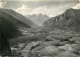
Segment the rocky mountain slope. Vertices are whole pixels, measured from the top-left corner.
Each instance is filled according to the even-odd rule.
[[[27,25],[28,25],[33,28],[34,27],[38,26],[37,25],[27,18],[20,14],[11,9],[0,9],[1,11],[6,13],[11,16],[22,22]]]
[[[78,9],[69,9],[67,10],[62,14],[55,17],[53,17],[50,19],[44,22],[44,26],[50,28],[55,28],[69,30],[73,30],[78,32],[79,30],[80,32],[80,10]]]

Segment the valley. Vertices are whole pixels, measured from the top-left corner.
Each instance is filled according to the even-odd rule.
[[[26,30],[24,31],[29,31],[25,33],[24,36],[20,36],[19,38],[12,39],[11,38],[10,43],[13,43],[10,45],[14,44],[15,45],[11,46],[15,48],[15,47],[15,46],[19,45],[16,49],[21,53],[21,56],[26,57],[46,57],[44,56],[49,57],[54,57],[52,56],[57,57],[61,57],[59,56],[64,57],[62,56],[67,57],[67,56],[70,57],[72,56],[76,57],[74,56],[79,57],[80,55],[80,47],[79,49],[80,43],[80,35],[78,33],[67,31],[65,31],[57,29],[54,30],[50,29],[39,29],[41,30],[35,29],[37,30],[33,29],[28,30],[30,31]],[[15,44],[16,42],[18,44]],[[23,42],[23,46],[22,44]],[[19,47],[20,46],[21,45],[21,47]]]

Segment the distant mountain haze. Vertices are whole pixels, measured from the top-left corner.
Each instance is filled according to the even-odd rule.
[[[42,26],[44,22],[45,21],[49,19],[49,18],[51,18],[46,15],[44,15],[40,13],[40,14],[28,15],[26,17],[33,21],[35,23],[39,26]]]

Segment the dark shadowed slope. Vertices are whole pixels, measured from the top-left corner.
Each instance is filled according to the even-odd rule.
[[[80,32],[80,10],[73,9],[69,9],[67,10],[62,14],[57,16],[50,19],[45,22],[44,21],[44,26],[50,28],[55,28],[69,30],[73,30],[78,32],[79,30]]]
[[[9,45],[8,39],[15,38],[21,35],[22,35],[21,32],[19,31],[17,26],[20,26],[18,24],[19,21],[7,14],[6,13],[0,11],[0,56],[10,56],[11,55],[11,49],[10,49],[10,45]],[[21,23],[22,25],[24,25],[24,23]],[[27,26],[27,27],[29,27]],[[17,26],[16,25],[17,25]],[[26,25],[25,26],[26,26]]]
[[[37,27],[37,25],[27,18],[20,14],[11,9],[2,9],[0,10],[10,15],[20,21],[30,26],[31,26],[31,28]]]
[[[3,18],[7,19],[11,22],[15,24],[15,25],[19,27],[23,27],[30,28],[32,26],[28,26],[30,25],[24,23],[19,20],[18,20],[10,15],[0,10],[0,18]]]

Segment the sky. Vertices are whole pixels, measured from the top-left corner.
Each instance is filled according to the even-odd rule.
[[[74,7],[75,8],[74,6],[79,3],[79,0],[43,0],[45,1],[41,0],[0,0],[0,8],[12,9],[21,14],[25,16],[29,15],[38,14],[42,13],[42,14],[50,16],[48,17],[53,17],[63,13],[64,11],[70,8]]]

